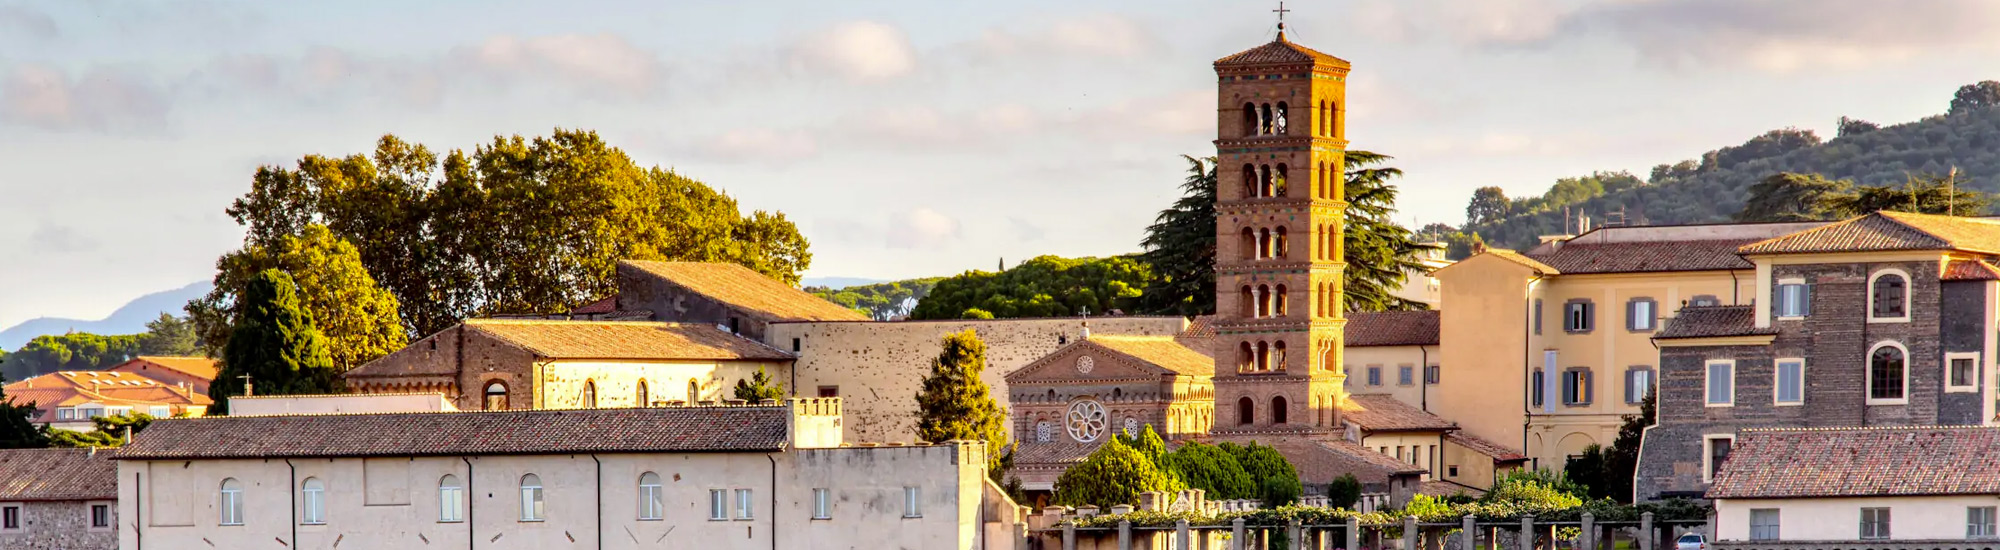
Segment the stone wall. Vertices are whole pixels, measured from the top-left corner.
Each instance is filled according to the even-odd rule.
[[[1941,389],[1940,300],[1939,262],[1930,261],[1837,264],[1779,265],[1772,269],[1773,279],[1802,278],[1812,287],[1811,312],[1804,320],[1775,320],[1772,325],[1782,331],[1772,346],[1776,356],[1806,358],[1807,396],[1803,406],[1815,426],[1920,425],[1937,424]],[[1908,349],[1907,405],[1866,405],[1867,358],[1873,345],[1885,341],[1896,341]],[[1871,274],[1887,269],[1900,269],[1909,275],[1909,322],[1869,322],[1868,284]]]
[[[0,531],[0,548],[15,550],[109,550],[118,548],[116,504],[112,501],[22,502],[23,529],[17,532]],[[110,526],[103,528],[90,528],[90,504],[101,504],[111,507],[112,521]]]
[[[1083,327],[1079,318],[874,322],[782,322],[770,324],[764,342],[781,350],[799,350],[788,384],[798,396],[821,396],[822,388],[843,398],[847,410],[847,441],[910,441],[915,439],[915,398],[946,333],[975,329],[987,346],[987,366],[981,377],[991,388],[993,397],[1004,407],[1009,407],[1010,391],[1003,376],[1077,338]],[[1187,323],[1180,317],[1133,317],[1089,318],[1090,331],[1103,335],[1176,335]]]
[[[1987,413],[1982,398],[1991,391],[1986,387],[1992,377],[1985,374],[1992,363],[1986,343],[1989,332],[1987,325],[1987,312],[1995,306],[1987,302],[1987,289],[1991,283],[1984,281],[1946,282],[1942,284],[1940,335],[1940,342],[1943,353],[1972,352],[1977,353],[1974,391],[1947,392],[1940,395],[1937,420],[1939,424],[1961,425],[1980,424]]]

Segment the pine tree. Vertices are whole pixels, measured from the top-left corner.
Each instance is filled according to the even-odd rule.
[[[1183,155],[1189,165],[1188,174],[1181,186],[1185,194],[1169,208],[1159,213],[1141,243],[1145,250],[1141,257],[1153,267],[1154,275],[1141,298],[1150,313],[1192,316],[1214,313],[1215,282],[1214,263],[1216,236],[1217,163],[1215,157],[1199,158]]]
[[[934,443],[954,440],[985,441],[989,454],[989,473],[997,483],[1005,484],[1005,466],[1011,462],[1006,433],[1006,413],[991,396],[990,389],[980,377],[986,366],[984,344],[975,331],[969,330],[946,335],[943,339],[943,351],[932,361],[930,372],[923,381],[921,390],[916,396],[918,404],[918,436],[921,440]]]
[[[771,399],[775,400],[784,398],[784,390],[782,385],[774,381],[768,374],[764,368],[760,366],[752,378],[738,381],[734,388],[734,397],[754,404],[765,399]]]
[[[16,403],[6,396],[4,389],[5,379],[0,376],[0,449],[29,448],[40,448],[49,446],[49,434],[46,426],[35,426],[32,421],[36,410],[35,403]]]
[[[337,393],[341,385],[322,333],[315,328],[313,318],[302,309],[296,286],[289,274],[269,268],[249,280],[225,350],[222,367],[210,389],[216,404],[209,409],[209,414],[227,414],[229,398],[244,394],[244,376],[249,376],[248,382],[256,395]]]

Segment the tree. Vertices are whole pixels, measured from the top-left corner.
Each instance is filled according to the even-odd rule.
[[[997,318],[1046,317],[1076,315],[1086,310],[1095,313],[1108,313],[1114,310],[1138,311],[1142,290],[1152,277],[1147,265],[1130,256],[1070,259],[1053,256],[1040,256],[1018,264],[1003,272],[970,271],[940,280],[911,312],[911,319],[939,319],[972,318],[970,310],[979,309]]]
[[[146,323],[148,331],[137,336],[138,353],[146,355],[175,356],[189,356],[197,353],[199,344],[194,325],[188,318],[174,316],[163,312],[156,320]]]
[[[1972,84],[1964,85],[1957,90],[1950,104],[1948,113],[1953,114],[2000,105],[2000,81],[1987,80]]]
[[[1112,437],[1121,439],[1126,445],[1139,452],[1157,465],[1164,467],[1163,459],[1167,452],[1164,440],[1153,429],[1151,424],[1143,425],[1141,432],[1133,436],[1127,436],[1120,433],[1114,433]]]
[[[782,384],[778,383],[769,376],[764,368],[760,366],[752,378],[739,380],[734,388],[734,395],[735,399],[756,403],[766,399],[782,399],[785,394]]]
[[[1175,314],[1190,317],[1214,313],[1216,293],[1214,267],[1216,236],[1217,163],[1214,157],[1200,158],[1182,155],[1189,165],[1187,175],[1181,185],[1183,196],[1157,215],[1141,243],[1145,250],[1140,258],[1153,269],[1154,276],[1144,290],[1145,312],[1159,314]]]
[[[117,335],[107,336],[88,333],[70,333],[59,335],[43,335],[34,338],[17,350],[7,355],[5,364],[0,364],[0,375],[19,380],[63,370],[82,371],[103,369],[130,359],[139,352],[138,335]]]
[[[33,420],[37,410],[35,402],[17,403],[5,394],[5,377],[0,377],[0,449],[33,448],[47,447],[49,443],[48,427],[34,425]]]
[[[1420,254],[1436,247],[1419,242],[1411,232],[1393,220],[1397,189],[1388,181],[1403,174],[1398,168],[1381,166],[1394,157],[1357,150],[1346,152],[1345,196],[1348,202],[1344,217],[1344,298],[1347,311],[1421,310],[1429,308],[1426,304],[1395,296],[1392,292],[1404,284],[1410,273],[1421,273],[1428,269],[1418,258]]]
[[[1879,125],[1865,120],[1843,116],[1838,120],[1837,129],[1837,139],[1860,135],[1880,129]]]
[[[600,299],[615,290],[615,263],[622,259],[733,262],[794,285],[810,263],[807,241],[781,213],[756,211],[743,215],[734,199],[698,181],[658,167],[643,167],[590,131],[557,129],[548,137],[499,136],[469,151],[455,150],[443,155],[391,135],[380,138],[372,155],[303,156],[294,167],[264,166],[253,175],[250,190],[226,210],[246,231],[245,247],[267,246],[319,224],[356,246],[360,263],[397,300],[408,333],[431,334],[471,316],[562,311]]]
[[[1203,489],[1209,499],[1223,500],[1254,498],[1257,494],[1257,485],[1233,454],[1218,447],[1197,442],[1189,442],[1173,452],[1165,454],[1159,465],[1190,488]]]
[[[1256,489],[1255,498],[1259,498],[1268,508],[1296,503],[1302,494],[1303,489],[1295,469],[1282,454],[1272,447],[1259,445],[1253,442],[1248,445],[1240,446],[1226,442],[1218,446],[1235,456],[1246,472],[1254,481]]]
[[[1750,196],[1735,217],[1737,221],[1752,222],[1810,221],[1833,219],[1839,214],[1831,209],[1830,199],[1848,191],[1853,182],[1829,180],[1817,174],[1776,173],[1765,178],[1749,188]]]
[[[1564,467],[1564,474],[1567,479],[1573,480],[1584,488],[1586,496],[1591,499],[1608,498],[1613,496],[1615,488],[1612,480],[1617,474],[1608,468],[1606,451],[1600,445],[1592,444],[1585,447],[1582,453],[1567,460]]]
[[[907,316],[919,301],[926,296],[942,277],[932,277],[831,289],[827,287],[807,287],[803,290],[822,298],[869,315],[876,320],[885,321]]]
[[[1101,445],[1081,462],[1070,467],[1056,480],[1054,499],[1058,504],[1069,506],[1093,505],[1107,507],[1120,504],[1137,505],[1140,492],[1177,491],[1182,488],[1180,483],[1157,467],[1152,461],[1117,438],[1112,438]]]
[[[1992,200],[1990,196],[1980,192],[1968,190],[1958,184],[1956,171],[1948,175],[1916,174],[1908,176],[1904,184],[1899,186],[1862,186],[1849,193],[1828,197],[1825,207],[1843,217],[1853,217],[1886,210],[1891,211],[1968,216],[1983,215]]]
[[[219,258],[212,292],[186,306],[195,329],[208,353],[214,355],[227,348],[247,285],[266,270],[279,269],[294,281],[302,310],[325,337],[335,366],[341,373],[401,348],[408,342],[397,298],[379,284],[364,264],[355,245],[324,226],[308,224],[293,234],[280,235]]]
[[[1362,485],[1353,474],[1347,473],[1333,480],[1328,486],[1328,495],[1331,507],[1351,509],[1359,502],[1363,489]]]
[[[50,446],[75,448],[90,447],[104,448],[121,446],[129,441],[128,437],[146,429],[156,418],[144,413],[128,413],[123,415],[111,416],[100,416],[91,418],[95,431],[85,432],[66,430],[51,430]]]
[[[1656,423],[1657,394],[1650,390],[1640,405],[1640,415],[1624,415],[1622,425],[1612,447],[1604,452],[1605,487],[1601,492],[1606,496],[1622,503],[1632,503],[1634,496],[1633,480],[1639,462],[1639,448],[1645,428]]]
[[[1467,227],[1495,222],[1500,220],[1509,214],[1511,204],[1503,189],[1496,186],[1487,186],[1475,189],[1466,209],[1467,216],[1466,223]]]
[[[247,281],[216,379],[210,387],[210,395],[216,403],[208,409],[210,414],[227,414],[229,398],[246,394],[244,376],[248,376],[251,388],[259,395],[310,394],[334,393],[340,389],[339,374],[328,351],[326,340],[302,306],[297,287],[290,275],[275,269],[266,269]]]
[[[934,443],[955,440],[984,441],[989,453],[989,474],[998,483],[1005,485],[1006,465],[1012,452],[1006,436],[1007,414],[992,397],[988,386],[980,377],[986,366],[984,344],[975,331],[969,329],[943,337],[941,354],[932,361],[929,374],[924,378],[920,392],[916,395],[919,439]]]

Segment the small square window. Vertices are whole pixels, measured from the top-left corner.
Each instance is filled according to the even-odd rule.
[[[1780,509],[1751,509],[1750,514],[1750,532],[1749,536],[1751,540],[1780,540]]]
[[[5,505],[0,507],[0,531],[13,532],[24,531],[23,507],[19,505]]]
[[[1860,515],[1859,538],[1866,540],[1879,539],[1887,539],[1891,537],[1891,519],[1890,508],[1882,507],[1860,508]]]
[[[1457,465],[1447,465],[1447,477],[1455,477],[1459,476],[1459,471]]]
[[[812,490],[813,500],[813,512],[812,519],[819,520],[831,519],[830,512],[830,507],[831,501],[830,494],[830,490],[825,488],[816,488]]]
[[[1785,405],[1795,405],[1803,402],[1803,381],[1804,359],[1779,359],[1776,363],[1775,375],[1774,400],[1776,404]]]
[[[92,504],[90,507],[90,526],[94,529],[106,529],[112,527],[112,518],[111,505],[107,504]]]
[[[1564,328],[1566,332],[1575,333],[1582,333],[1591,332],[1594,328],[1594,305],[1587,300],[1568,301],[1564,307]]]
[[[1426,375],[1425,379],[1427,384],[1439,384],[1441,379],[1441,369],[1439,365],[1430,365],[1426,367]]]
[[[1967,538],[1992,538],[1996,536],[1996,507],[1988,506],[1984,507],[1967,507]]]
[[[1406,365],[1399,367],[1398,376],[1398,384],[1404,386],[1409,386],[1414,385],[1414,367]]]
[[[1733,406],[1734,389],[1733,378],[1735,365],[1733,361],[1720,360],[1707,362],[1706,367],[1706,405],[1712,407]]]
[[[839,386],[829,385],[827,386],[819,386],[817,389],[817,395],[821,398],[830,398],[839,397]]]
[[[1635,298],[1627,303],[1627,330],[1637,332],[1647,332],[1655,329],[1657,320],[1657,304],[1652,298]]]
[[[1370,386],[1378,386],[1382,385],[1381,366],[1369,366],[1367,369],[1367,384]]]
[[[908,518],[922,518],[921,501],[921,491],[919,487],[910,486],[904,488],[905,513],[903,517]]]
[[[1731,452],[1733,445],[1733,436],[1722,435],[1724,436],[1710,436],[1705,439],[1707,446],[1705,458],[1706,464],[1703,483],[1712,483],[1724,465]]]
[[[1951,392],[1969,392],[1977,390],[1980,378],[1979,357],[1978,353],[1946,353],[1945,357],[1947,370],[1946,391]]]
[[[1781,318],[1801,318],[1808,315],[1810,308],[1810,291],[1808,286],[1801,280],[1781,282],[1777,287],[1776,291],[1775,314]]]

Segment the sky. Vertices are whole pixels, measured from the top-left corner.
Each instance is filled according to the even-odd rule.
[[[958,2],[876,0],[723,2],[665,0],[237,2],[218,1],[0,0],[0,328],[38,315],[98,319],[135,296],[211,278],[216,257],[241,245],[242,230],[222,212],[260,165],[289,165],[302,156],[365,154],[384,133],[444,150],[470,149],[499,135],[543,136],[556,128],[594,129],[642,164],[669,167],[732,194],[744,208],[783,211],[813,243],[810,275],[891,278],[952,274],[1040,255],[1111,255],[1136,251],[1145,226],[1177,196],[1187,165],[1180,155],[1213,155],[1216,101],[1212,60],[1272,40],[1275,2],[1162,0]],[[1348,132],[1352,147],[1391,155],[1402,170],[1400,221],[1461,223],[1471,190],[1495,184],[1515,195],[1538,194],[1557,178],[1608,170],[1646,171],[1780,127],[1808,128],[1828,138],[1841,115],[1893,124],[1943,112],[1955,87],[2000,74],[2000,3],[1984,0],[1315,0],[1289,2],[1288,38],[1351,62]]]

